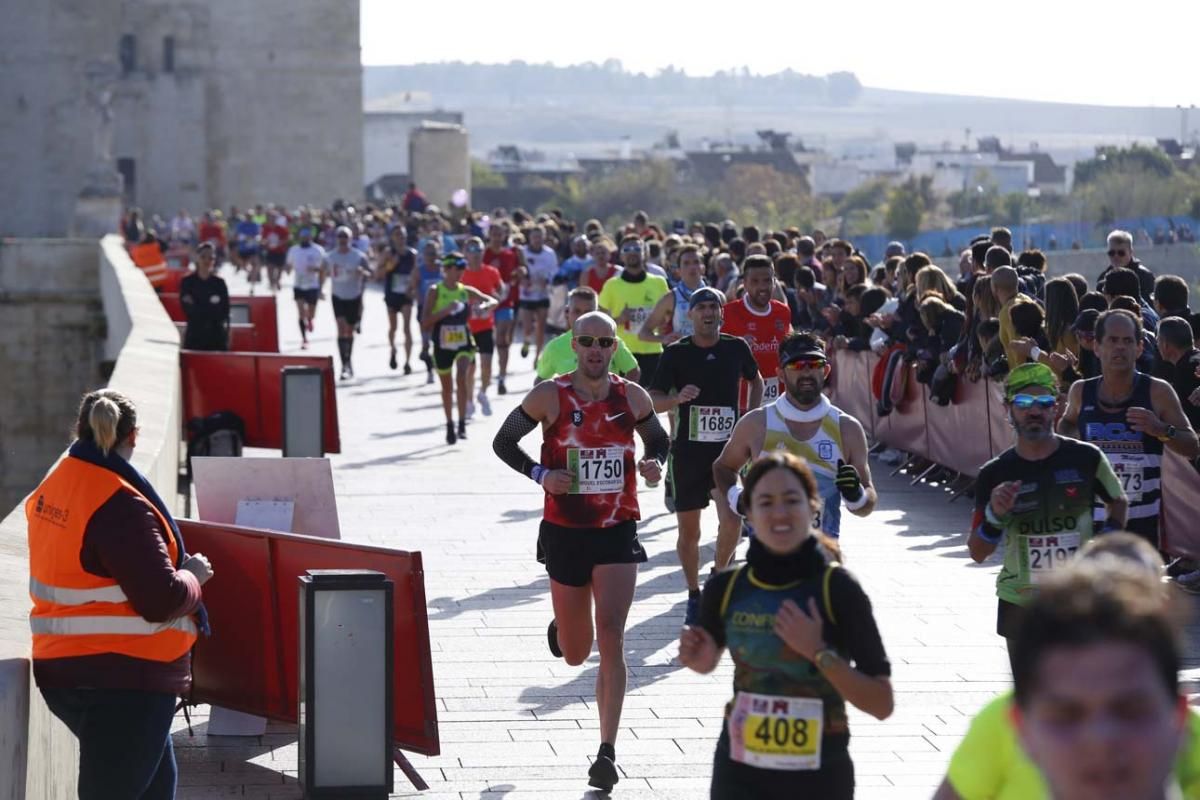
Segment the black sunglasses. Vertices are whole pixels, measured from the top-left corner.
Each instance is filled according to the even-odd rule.
[[[1128,254],[1126,250],[1117,250],[1113,249],[1107,251],[1107,255],[1110,257],[1118,256],[1123,257]]]
[[[616,341],[615,337],[602,336],[598,337],[589,335],[577,335],[573,338],[582,348],[590,348],[594,345],[598,345],[602,349],[612,348]]]

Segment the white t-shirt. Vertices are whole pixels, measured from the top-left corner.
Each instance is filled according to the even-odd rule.
[[[521,285],[520,294],[521,300],[543,300],[549,298],[549,284],[558,272],[559,265],[556,253],[544,245],[540,252],[536,252],[524,247],[524,254],[529,274],[529,283]]]
[[[326,262],[326,250],[314,242],[305,248],[298,244],[290,246],[287,256],[287,263],[291,265],[295,272],[295,281],[294,285],[296,289],[309,290],[320,289],[321,282],[320,275],[321,266]]]
[[[333,296],[343,300],[357,299],[363,294],[364,276],[360,273],[360,268],[368,268],[368,262],[362,251],[352,247],[345,254],[336,249],[329,252],[326,257],[331,269],[331,292]]]

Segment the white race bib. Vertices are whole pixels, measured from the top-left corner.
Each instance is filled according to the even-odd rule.
[[[819,770],[821,763],[822,728],[824,716],[822,700],[814,698],[792,698],[743,692],[738,692],[728,720],[731,757],[734,761],[761,768],[784,770]]]
[[[1143,456],[1126,454],[1109,454],[1108,458],[1129,502],[1136,503],[1142,501],[1145,460]]]
[[[689,430],[689,440],[697,442],[723,442],[729,439],[736,421],[736,415],[733,407],[691,405],[690,409]]]
[[[779,381],[778,377],[771,377],[769,378],[764,378],[764,387],[761,405],[765,406],[776,401],[779,395]]]
[[[1054,571],[1062,569],[1074,556],[1080,546],[1080,533],[1061,533],[1052,535],[1024,537],[1026,563],[1028,567],[1030,583],[1037,584],[1047,580]]]
[[[628,321],[624,324],[625,330],[635,332],[640,331],[643,324],[648,317],[651,309],[644,307],[626,307],[630,315]]]
[[[455,350],[460,349],[467,345],[467,327],[464,325],[443,325],[440,330],[439,347],[444,350]]]
[[[620,493],[624,488],[625,449],[617,447],[612,448],[570,448],[567,452],[567,469],[573,476],[570,494],[609,494]]]

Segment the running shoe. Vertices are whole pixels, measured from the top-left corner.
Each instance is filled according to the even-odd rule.
[[[606,755],[598,755],[588,771],[589,778],[588,785],[608,794],[619,780],[619,775],[613,760]]]
[[[473,400],[468,400],[466,411],[466,419],[473,419],[475,412],[475,404]]]
[[[396,370],[398,366],[397,356],[397,352],[395,348],[392,348],[391,350],[389,362],[389,369]],[[408,365],[406,363],[406,370]]]
[[[480,392],[477,397],[481,411],[484,416],[492,416],[492,409],[487,395],[482,392]]]
[[[403,373],[406,375],[412,374],[412,368],[410,363],[406,362],[403,369]]]
[[[560,648],[558,640],[558,628],[556,620],[552,619],[549,624],[547,630],[547,640],[550,651],[555,658],[562,658],[563,654]]]
[[[685,625],[690,626],[697,624],[700,609],[701,593],[699,590],[689,590],[685,614]]]
[[[504,379],[500,378],[498,381],[497,392],[498,395],[506,395],[507,391]]]
[[[307,321],[307,328],[310,333],[314,331],[314,320],[310,317]]]
[[[448,422],[446,426],[447,427],[446,434],[446,441],[448,445],[453,445],[457,442],[457,438],[453,422]]]
[[[528,358],[530,352],[530,348],[527,343],[523,343],[521,349],[521,354],[522,358]]]
[[[466,420],[460,420],[458,424],[457,435],[459,439],[467,439]]]
[[[347,380],[350,374],[349,371],[349,366],[343,365],[340,375],[341,380]]]
[[[301,349],[303,350],[307,350],[309,346],[309,343],[305,340],[303,340],[301,345]]]

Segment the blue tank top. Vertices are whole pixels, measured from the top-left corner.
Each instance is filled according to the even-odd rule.
[[[672,330],[680,336],[691,336],[694,332],[694,327],[688,315],[690,304],[690,297],[695,290],[690,290],[681,282],[672,288],[675,297],[674,302],[674,310],[672,320]],[[708,285],[702,280],[699,288]]]
[[[428,272],[423,259],[418,271],[419,277],[420,289],[419,302],[423,304],[428,293],[429,288],[438,284],[441,280],[441,272],[440,268],[435,268],[434,272]]]

